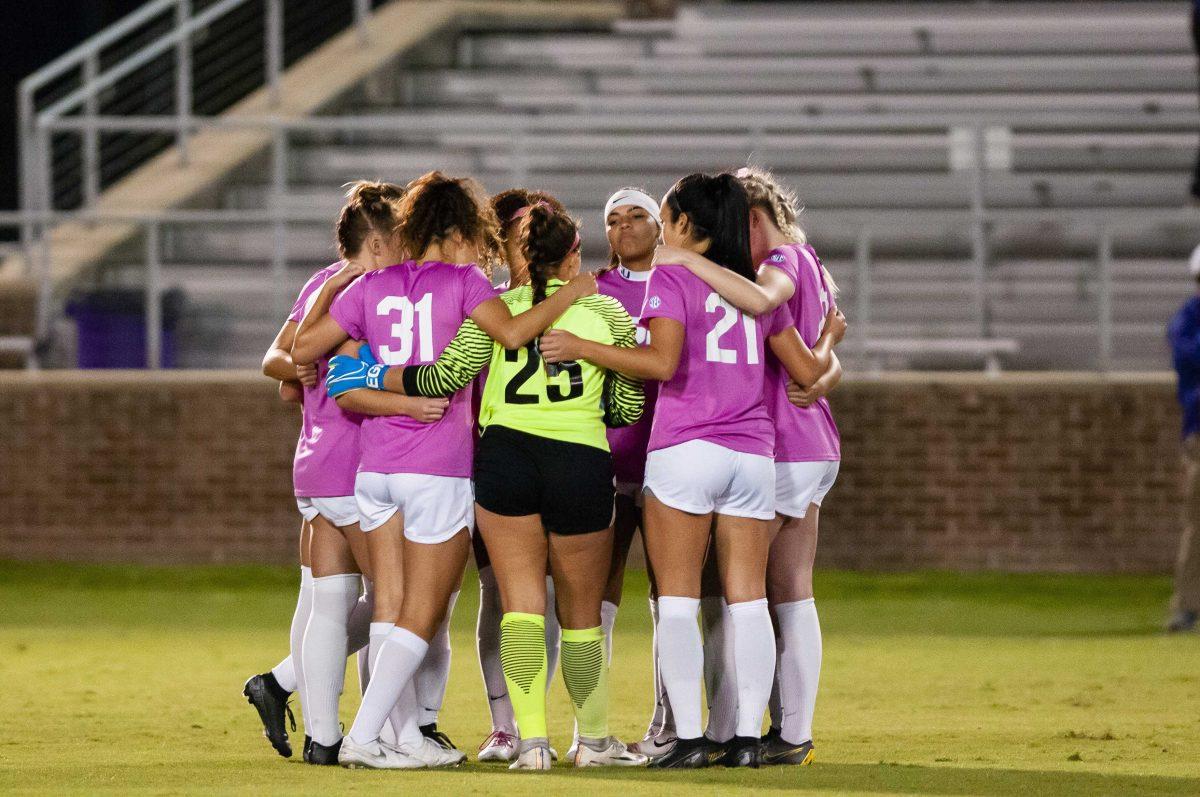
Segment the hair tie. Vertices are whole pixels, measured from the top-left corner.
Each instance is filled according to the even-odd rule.
[[[533,204],[519,208],[510,216],[506,223],[511,223],[527,215],[536,207],[544,207],[553,211],[553,209],[548,202],[542,200]]]

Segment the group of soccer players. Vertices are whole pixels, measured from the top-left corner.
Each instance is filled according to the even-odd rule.
[[[615,191],[604,208],[611,264],[597,274],[581,273],[579,223],[547,193],[514,188],[488,199],[474,180],[431,172],[406,185],[353,183],[335,226],[340,260],[310,277],[264,360],[264,374],[278,381],[281,399],[302,404],[302,426],[292,474],[301,523],[301,589],[291,627],[291,655],[243,688],[276,751],[290,757],[288,700],[295,691],[303,708],[306,763],[389,769],[455,766],[466,758],[437,726],[450,668],[449,622],[472,548],[479,571],[478,651],[493,728],[477,759],[509,762],[511,769],[545,770],[558,756],[547,735],[545,691],[558,665],[577,720],[568,757],[575,766],[703,767],[809,763],[822,640],[811,588],[819,506],[837,476],[841,445],[826,397],[842,378],[834,349],[847,325],[834,303],[836,287],[798,226],[795,195],[766,171],[745,168],[736,173],[687,175],[658,202],[634,187]],[[655,707],[645,738],[628,746],[608,732],[608,673],[627,552],[640,528],[650,573]],[[356,654],[362,695],[359,711],[344,737],[337,716],[347,657]],[[509,282],[493,288],[492,268],[505,266]],[[708,701],[707,727],[702,726],[702,687]]]

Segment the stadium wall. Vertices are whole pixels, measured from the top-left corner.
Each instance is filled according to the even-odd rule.
[[[847,381],[835,395],[834,410],[843,431],[844,461],[839,481],[823,509],[820,566],[889,570],[918,569],[1087,572],[1168,572],[1173,562],[1182,510],[1177,411],[1171,376],[1019,375],[903,374]],[[53,372],[0,374],[0,559],[166,563],[295,562],[298,519],[290,494],[291,457],[298,425],[298,409],[279,402],[270,382],[255,373],[190,371],[152,375],[142,372]]]

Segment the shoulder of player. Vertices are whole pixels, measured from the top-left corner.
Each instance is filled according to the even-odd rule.
[[[509,306],[517,305],[523,301],[532,301],[532,285],[526,284],[504,291],[497,296]]]
[[[606,318],[614,315],[628,317],[628,313],[618,299],[606,294],[599,293],[580,298],[574,305],[594,312]]]

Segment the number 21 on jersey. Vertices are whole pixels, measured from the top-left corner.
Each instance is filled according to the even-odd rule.
[[[378,316],[399,316],[391,325],[390,333],[392,340],[397,346],[388,344],[379,346],[380,361],[387,365],[408,365],[416,344],[419,362],[433,362],[432,293],[426,293],[415,304],[408,296],[387,296],[377,304]]]
[[[729,337],[739,334],[733,329],[738,326],[745,338],[746,364],[757,365],[760,360],[757,346],[756,323],[754,318],[744,314],[714,292],[708,294],[705,304],[705,309],[708,314],[719,314],[716,324],[706,335],[706,361],[726,364],[738,364],[738,352],[736,348],[727,348],[723,346],[735,346],[736,337]]]

